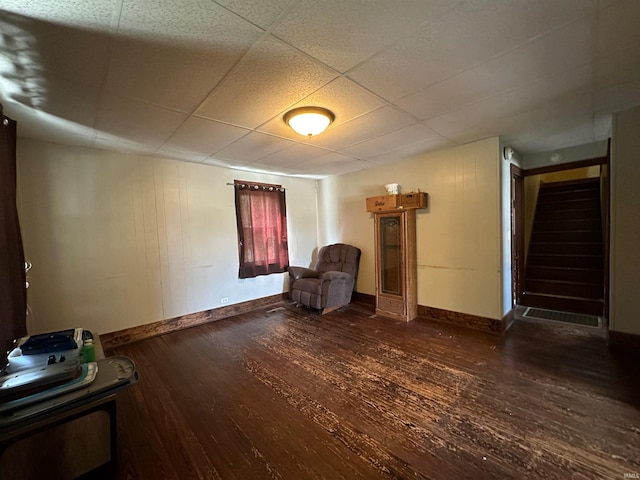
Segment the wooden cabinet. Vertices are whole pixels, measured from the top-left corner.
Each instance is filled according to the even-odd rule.
[[[367,211],[373,213],[378,212],[396,210],[410,208],[427,208],[427,194],[424,192],[418,192],[416,193],[400,194],[371,197],[366,199]]]
[[[417,271],[416,248],[416,210],[427,207],[428,195],[423,192],[372,197],[366,199],[367,211],[374,213],[375,224],[376,312],[381,315],[408,321],[417,317]]]
[[[375,213],[376,288],[376,313],[405,321],[413,320],[417,315],[417,288],[416,279],[417,275],[416,252],[416,209],[409,209],[391,212]]]

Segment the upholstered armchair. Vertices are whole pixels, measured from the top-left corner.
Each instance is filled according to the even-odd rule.
[[[356,247],[346,244],[338,243],[322,247],[319,251],[315,269],[293,266],[288,268],[290,296],[293,301],[308,307],[320,310],[324,314],[350,304],[351,298],[357,276],[361,251]]]

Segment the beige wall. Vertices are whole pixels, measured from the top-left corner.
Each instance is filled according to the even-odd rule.
[[[620,332],[640,335],[640,296],[638,292],[640,285],[640,114],[640,107],[614,114],[612,138],[612,153],[610,174],[611,184],[610,271],[610,329]]]
[[[290,259],[292,264],[308,265],[317,243],[316,181],[240,172],[229,169],[144,156],[122,154],[85,148],[71,147],[20,139],[18,153],[18,188],[20,217],[26,256],[32,263],[28,300],[31,311],[28,322],[32,333],[78,326],[103,333],[221,306],[221,298],[227,298],[230,304],[280,293],[288,289],[286,275],[280,274],[244,280],[238,279],[237,241],[233,189],[225,183],[238,179],[284,184],[287,190]]]
[[[356,289],[361,293],[375,294],[375,275],[373,215],[366,212],[365,197],[385,194],[384,185],[393,182],[400,183],[402,193],[421,190],[429,193],[429,208],[417,213],[418,304],[497,319],[502,317],[500,166],[500,146],[497,137],[478,142],[439,152],[422,155],[403,162],[325,179],[320,182],[319,198],[320,244],[339,240],[354,244],[363,250],[360,271]]]
[[[238,179],[281,183],[287,188],[290,264],[310,266],[318,246],[337,241],[355,244],[364,250],[357,290],[374,295],[373,216],[365,211],[365,197],[383,194],[385,183],[398,182],[404,192],[421,190],[429,193],[430,208],[417,214],[418,259],[418,302],[423,305],[494,318],[502,318],[499,140],[491,139],[410,159],[402,163],[316,181],[266,175],[150,157],[58,145],[20,139],[18,154],[19,205],[26,255],[35,264],[29,276],[30,333],[79,326],[104,333],[220,306],[225,296],[231,304],[287,291],[287,275],[274,275],[245,280],[237,279],[238,268],[233,191],[226,183]]]

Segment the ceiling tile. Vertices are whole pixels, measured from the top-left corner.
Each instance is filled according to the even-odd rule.
[[[351,121],[327,130],[321,135],[308,139],[307,142],[316,145],[335,150],[357,143],[372,137],[376,137],[399,129],[416,122],[412,118],[399,110],[390,106],[386,106],[357,118]]]
[[[530,151],[535,152],[548,151],[585,144],[604,139],[604,138],[595,138],[593,129],[592,118],[589,114],[578,117],[574,116],[567,118],[555,120],[546,127],[540,124],[536,125],[530,130],[531,136],[523,136],[518,139],[518,143],[513,145],[519,150]]]
[[[214,121],[195,117],[190,117],[182,124],[164,144],[160,150],[162,152],[184,153],[199,154],[201,158],[207,157],[219,151],[251,131],[244,129]]]
[[[224,148],[215,154],[214,157],[226,160],[236,161],[240,163],[251,163],[278,151],[282,150],[295,144],[288,140],[257,132],[252,132]]]
[[[107,88],[122,95],[147,101],[190,113],[203,101],[216,85],[263,34],[262,30],[213,2],[201,0],[186,3],[174,1],[146,0],[124,3],[119,24],[120,35],[113,43]]]
[[[600,10],[598,14],[597,35],[597,42],[596,53],[598,58],[633,47],[640,47],[640,28],[638,28],[638,19],[640,19],[640,3],[636,0],[621,0]]]
[[[456,108],[532,83],[551,72],[557,74],[576,66],[591,63],[591,23],[589,18],[575,22],[540,37],[487,62],[431,86],[426,89],[397,101],[397,104],[420,119],[428,119]]]
[[[640,104],[640,82],[624,84],[617,85],[600,90],[596,93],[594,101],[594,111],[601,113],[617,112],[626,109],[628,105],[636,105]]]
[[[537,108],[502,118],[497,121],[504,133],[502,137],[504,141],[523,151],[545,151],[590,142],[602,139],[594,137],[593,115],[591,114],[592,96],[589,92],[565,97],[553,102],[543,103]]]
[[[467,2],[445,15],[433,24],[428,24],[391,48],[366,61],[347,75],[384,98],[391,100],[403,97],[472,67],[558,26],[592,12],[590,3],[579,0],[562,1],[546,0],[531,2],[515,2],[511,0],[487,0]]]
[[[421,143],[439,138],[433,131],[423,125],[417,124],[413,124],[390,133],[379,136],[372,139],[361,142],[340,151],[360,158],[369,159],[394,150],[417,143]]]
[[[238,45],[242,46],[246,44],[245,35],[251,35],[260,30],[253,25],[219,5],[209,0],[192,0],[188,2],[176,0],[138,0],[123,2],[118,24],[119,34],[129,37],[153,39],[163,42],[171,41],[192,46],[211,47],[218,45]]]
[[[135,144],[147,144],[150,150],[154,151],[186,120],[187,115],[155,106],[150,104],[120,97],[113,95],[105,94],[101,102],[96,128],[99,138],[105,134],[128,140]]]
[[[12,12],[27,17],[32,20],[37,19],[45,20],[49,23],[80,27],[91,30],[107,30],[111,23],[114,11],[114,0],[93,0],[89,2],[74,0],[57,0],[53,1],[31,0],[2,0],[1,7],[4,12]],[[23,18],[24,24],[33,24],[28,18]],[[16,18],[7,14],[3,14],[4,19]]]
[[[0,20],[0,26],[4,35],[0,36],[0,55],[12,63],[16,74],[16,82],[23,83],[27,81],[36,82],[46,87],[48,76],[53,75],[62,79],[94,86],[101,86],[107,69],[109,46],[109,36],[105,33],[41,21],[12,16],[3,16]]]
[[[620,0],[597,0],[598,6],[599,9],[605,8],[619,1]]]
[[[264,42],[252,49],[228,75],[197,111],[198,115],[250,128],[254,128],[262,124],[335,78],[336,74],[298,51],[273,38],[267,38]]]
[[[336,118],[330,128],[333,128],[356,117],[380,108],[386,103],[381,99],[347,78],[339,77],[294,105],[289,109],[305,106],[315,106],[327,108],[335,114]],[[289,138],[297,141],[304,139],[284,123],[283,118],[284,112],[280,112],[277,116],[258,128],[258,130]]]
[[[373,166],[376,164],[348,156],[333,152],[322,156],[302,163],[299,167],[301,171],[317,174],[321,176],[330,175],[338,175],[362,170]]]
[[[584,94],[589,91],[592,75],[592,67],[588,65],[542,79],[520,88],[461,107],[429,120],[424,123],[436,132],[445,137],[460,141],[468,136],[461,137],[460,132],[483,131],[485,136],[492,135],[500,135],[504,126],[497,123],[498,118],[511,116],[538,108],[542,105],[552,105],[562,100],[563,97],[571,97]]]
[[[371,156],[366,158],[367,161],[377,164],[386,164],[391,163],[420,154],[441,149],[455,146],[455,143],[442,137],[436,136],[425,140],[410,144],[402,145],[398,148],[386,153]]]
[[[58,117],[83,126],[92,129],[94,125],[98,111],[100,92],[99,88],[59,78],[50,75],[47,79],[46,89],[43,93],[40,103],[34,97],[32,105],[37,109],[48,112]]]
[[[295,144],[285,149],[260,158],[256,163],[263,165],[272,165],[280,167],[296,168],[302,163],[327,154],[327,150],[308,145],[300,144]]]
[[[114,41],[107,85],[108,89],[121,95],[144,100],[160,105],[190,113],[201,103],[259,36],[257,29],[251,31],[246,30],[245,42],[238,41],[233,44],[225,44],[221,41],[218,47],[207,47],[177,43],[166,43],[127,38]]]
[[[396,41],[428,19],[436,17],[453,6],[449,0],[432,0],[428,2],[421,0],[404,0],[400,2],[367,2],[364,9],[362,2],[350,2],[342,0],[301,0],[273,30],[274,35],[343,73],[386,46]]]
[[[600,89],[613,86],[617,84],[623,84],[639,80],[640,76],[640,47],[631,47],[633,48],[618,51],[615,53],[595,60],[595,86]]]

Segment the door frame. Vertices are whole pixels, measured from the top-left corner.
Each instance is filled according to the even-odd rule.
[[[524,173],[522,169],[512,163],[510,166],[510,206],[511,240],[511,270],[512,308],[520,304],[525,287],[524,283],[525,277],[525,252],[524,229]]]

